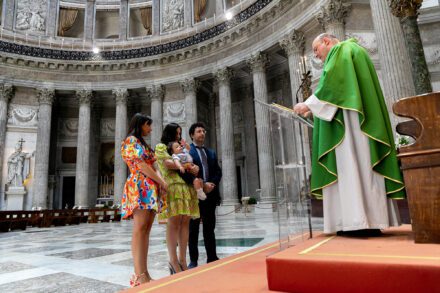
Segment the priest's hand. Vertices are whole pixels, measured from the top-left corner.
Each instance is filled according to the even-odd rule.
[[[295,105],[293,109],[295,113],[296,113],[302,116],[307,117],[311,114],[311,111],[309,107],[304,103],[299,103]]]

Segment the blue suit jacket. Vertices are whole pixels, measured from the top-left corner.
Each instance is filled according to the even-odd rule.
[[[207,182],[213,182],[216,186],[211,193],[207,194],[207,199],[205,200],[210,202],[214,201],[218,206],[221,201],[219,190],[219,184],[222,177],[222,171],[218,163],[216,153],[212,150],[205,147],[204,148],[207,156],[208,164],[209,177]],[[203,178],[202,167],[201,159],[194,144],[192,142],[191,145],[190,154],[193,158],[194,164],[196,164],[200,169],[199,173],[197,177]]]

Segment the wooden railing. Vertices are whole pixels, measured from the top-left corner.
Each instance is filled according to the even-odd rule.
[[[54,226],[77,225],[81,223],[115,222],[121,220],[121,215],[119,209],[103,208],[95,208],[91,209],[75,209],[53,210],[29,211],[0,211],[0,232],[6,232],[19,229],[24,230],[29,226],[36,227],[49,227]]]

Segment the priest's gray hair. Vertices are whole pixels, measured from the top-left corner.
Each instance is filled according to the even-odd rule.
[[[337,37],[335,35],[327,33],[323,33],[319,35],[318,34],[317,39],[322,40],[325,38],[336,39],[337,41]]]

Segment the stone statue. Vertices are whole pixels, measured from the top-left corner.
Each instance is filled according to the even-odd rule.
[[[163,31],[169,31],[178,29],[184,27],[184,4],[183,0],[170,0],[168,1],[164,1],[164,9],[162,13],[163,17]]]
[[[22,138],[21,140],[17,142],[14,153],[8,158],[8,174],[7,181],[8,187],[23,187],[24,180],[28,178],[30,169],[30,158],[34,155],[28,153],[22,152],[22,145],[24,141]]]
[[[46,18],[48,7],[48,0],[16,0],[16,21],[15,28],[19,30],[26,31],[31,31],[44,32],[46,28]]]

